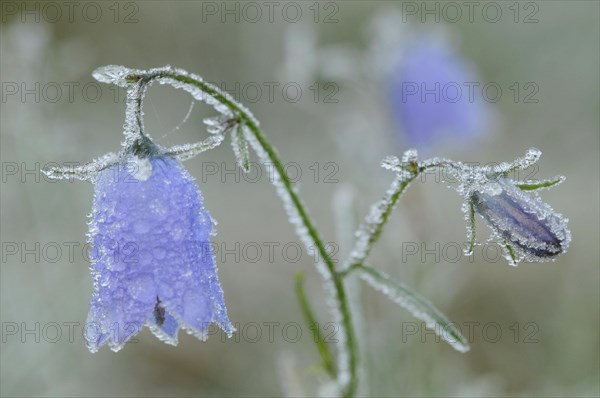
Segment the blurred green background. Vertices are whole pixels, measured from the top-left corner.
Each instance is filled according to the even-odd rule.
[[[373,27],[383,26],[383,15],[401,15],[396,24],[408,38],[436,31],[476,67],[482,83],[497,82],[504,90],[501,99],[493,104],[488,133],[473,146],[432,146],[430,153],[467,161],[509,161],[533,145],[544,152],[534,178],[565,174],[568,180],[556,189],[542,193],[544,200],[569,218],[573,239],[569,252],[550,263],[524,263],[513,269],[504,260],[488,261],[480,251],[472,259],[452,254],[425,255],[422,248],[449,247],[466,239],[460,197],[440,183],[416,183],[403,198],[374,254],[373,263],[422,293],[465,330],[472,325],[471,352],[462,355],[424,331],[410,315],[367,287],[354,289],[362,307],[361,344],[365,365],[364,396],[599,396],[599,382],[599,29],[600,9],[597,1],[494,2],[503,13],[496,23],[481,15],[488,2],[481,2],[469,21],[466,5],[458,1],[464,15],[454,24],[438,2],[275,2],[271,22],[266,3],[254,2],[262,17],[244,3],[168,1],[108,2],[76,2],[71,14],[66,2],[54,2],[61,15],[45,2],[2,2],[0,61],[2,88],[1,119],[1,354],[0,395],[9,396],[266,396],[326,394],[327,375],[317,366],[318,358],[293,292],[294,273],[306,272],[308,293],[323,325],[329,321],[319,276],[307,251],[296,262],[293,250],[298,241],[265,174],[252,184],[233,171],[235,163],[228,144],[188,161],[185,166],[196,177],[212,215],[219,221],[215,243],[239,253],[216,257],[231,321],[241,330],[229,341],[216,334],[203,343],[182,332],[178,348],[162,344],[146,330],[116,355],[106,348],[93,355],[88,352],[80,331],[87,315],[92,283],[83,249],[93,190],[87,182],[47,181],[38,170],[50,162],[84,162],[119,148],[124,114],[124,91],[93,83],[92,70],[107,63],[146,68],[169,64],[190,70],[231,90],[240,85],[239,97],[254,113],[283,158],[301,171],[300,190],[326,241],[339,242],[338,259],[347,253],[350,232],[392,180],[378,164],[388,154],[400,155],[406,147],[397,136],[386,99],[386,85],[376,68],[387,61],[373,55]],[[191,107],[188,94],[158,85],[150,89],[145,106],[147,131],[163,145],[196,141],[206,135],[202,118],[215,112],[197,103],[188,121],[175,131]],[[516,102],[510,87],[515,82],[537,84],[536,103]],[[281,90],[288,82],[302,88],[302,99],[293,103]],[[356,66],[347,60],[364,60],[366,66],[346,80],[330,78]],[[326,82],[336,85],[335,102],[325,102]],[[423,7],[440,7],[440,22],[425,14]],[[408,3],[418,6],[417,15],[399,14]],[[416,256],[406,253],[407,242],[422,247]],[[336,217],[343,204],[345,198],[351,216]],[[220,19],[223,6],[240,12]],[[479,219],[480,241],[490,233]],[[267,96],[268,82],[277,82],[272,99]],[[251,247],[257,245],[264,249],[257,262]],[[272,258],[266,254],[268,242],[276,242]],[[288,327],[300,324],[301,338]],[[255,102],[256,84],[264,90]],[[525,23],[527,15],[538,22]]]

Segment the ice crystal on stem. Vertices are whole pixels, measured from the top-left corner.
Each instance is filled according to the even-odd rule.
[[[355,233],[356,241],[348,260],[344,262],[341,268],[342,272],[348,271],[351,267],[356,266],[362,263],[368,255],[373,245],[378,238],[387,219],[394,208],[400,195],[409,185],[417,175],[417,151],[413,149],[409,149],[403,155],[402,161],[393,156],[386,157],[382,162],[381,166],[386,169],[396,172],[395,178],[382,199],[372,206],[364,222]]]
[[[233,151],[236,158],[239,166],[245,171],[243,172],[248,172],[250,167],[249,152],[247,137],[249,133],[246,126],[237,126],[236,130],[231,132],[232,136],[231,142]]]
[[[97,81],[108,84],[113,84],[122,87],[127,87],[131,83],[136,80],[137,80],[134,76],[140,72],[137,70],[128,68],[123,66],[115,65],[106,65],[98,68],[93,71],[92,75]]]

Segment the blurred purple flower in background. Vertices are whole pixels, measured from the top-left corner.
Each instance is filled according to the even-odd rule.
[[[442,40],[429,37],[418,39],[408,46],[394,69],[395,74],[391,77],[390,92],[392,111],[405,141],[409,145],[421,150],[437,145],[458,142],[461,146],[466,145],[467,139],[476,137],[484,133],[486,126],[486,105],[481,95],[481,86],[473,69],[466,60],[462,59],[451,47]]]
[[[235,331],[228,318],[210,242],[212,219],[203,206],[203,199],[194,180],[177,160],[167,156],[154,156],[141,159],[130,154],[126,161],[122,160],[100,172],[95,182],[95,194],[89,235],[94,251],[91,268],[94,281],[94,290],[85,332],[89,350],[93,352],[106,343],[116,352],[145,325],[160,339],[170,344],[177,345],[177,334],[180,326],[198,338],[205,339],[207,328],[214,321],[227,333]]]

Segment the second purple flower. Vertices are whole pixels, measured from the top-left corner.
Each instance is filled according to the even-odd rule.
[[[481,87],[474,69],[471,65],[442,40],[431,38],[417,39],[407,48],[396,68],[395,75],[391,77],[390,93],[393,112],[407,143],[421,151],[432,146],[459,141],[463,146],[466,141],[483,134],[486,127],[487,107],[481,96]]]

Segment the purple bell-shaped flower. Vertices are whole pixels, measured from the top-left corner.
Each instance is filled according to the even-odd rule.
[[[176,345],[179,327],[204,340],[208,326],[215,321],[228,335],[235,331],[228,318],[210,242],[213,223],[210,215],[203,205],[203,199],[195,182],[178,160],[168,156],[157,156],[141,158],[131,154],[127,159],[102,170],[94,183],[95,193],[89,236],[94,252],[91,268],[94,280],[94,290],[86,327],[86,337],[90,351],[94,352],[106,342],[116,352],[146,324],[159,339]]]
[[[481,95],[482,88],[472,67],[443,41],[430,38],[418,39],[408,47],[399,61],[394,74],[390,80],[390,97],[392,112],[405,141],[410,145],[421,150],[437,145],[459,142],[461,146],[465,146],[465,140],[475,138],[484,132],[487,116],[487,106]]]

